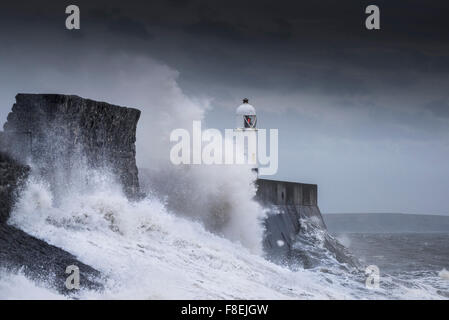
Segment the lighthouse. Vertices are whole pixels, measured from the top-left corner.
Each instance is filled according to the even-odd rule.
[[[257,130],[256,126],[257,122],[257,118],[255,108],[249,104],[249,100],[245,98],[240,106],[236,110],[236,128],[234,129],[234,133],[237,143],[237,157],[244,161],[244,163],[250,165],[252,170],[257,174],[258,172],[257,149]]]

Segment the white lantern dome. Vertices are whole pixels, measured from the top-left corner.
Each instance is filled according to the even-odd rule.
[[[251,105],[250,106],[249,101],[246,97],[242,103],[236,110],[237,124],[237,128],[248,129],[255,129],[257,121],[255,108]]]

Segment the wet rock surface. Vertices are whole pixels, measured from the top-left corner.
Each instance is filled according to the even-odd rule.
[[[0,225],[6,222],[9,217],[10,212],[12,208],[13,203],[19,191],[19,187],[21,182],[25,179],[29,172],[29,167],[21,165],[4,153],[0,153]]]

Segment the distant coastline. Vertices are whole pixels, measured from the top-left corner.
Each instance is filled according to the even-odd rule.
[[[322,215],[328,228],[331,233],[438,233],[449,233],[449,216],[439,215],[407,214],[395,213],[335,213]]]

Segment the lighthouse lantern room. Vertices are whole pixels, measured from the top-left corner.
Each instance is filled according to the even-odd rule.
[[[249,101],[246,97],[244,100],[243,98],[243,104],[242,104],[236,109],[237,124],[236,128],[239,129],[256,129],[257,119],[255,108],[251,105],[250,106]]]
[[[236,113],[236,127],[234,130],[235,137],[241,141],[242,143],[238,144],[238,150],[243,153],[242,158],[244,162],[252,167],[252,171],[257,175],[258,171],[257,148],[257,127],[256,129],[257,120],[255,108],[249,104],[248,98],[244,98],[242,104],[237,108]]]

